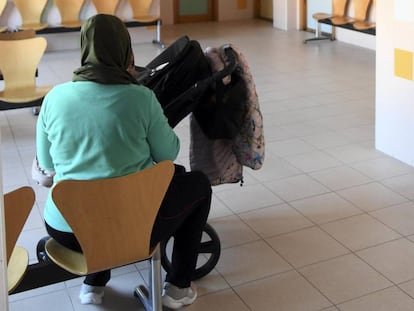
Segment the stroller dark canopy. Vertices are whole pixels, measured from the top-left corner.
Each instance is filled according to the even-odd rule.
[[[177,40],[153,60],[144,67],[136,67],[137,74],[136,77],[139,82],[153,90],[163,109],[172,127],[179,123],[183,118],[193,111],[198,101],[198,98],[205,90],[195,85],[198,81],[203,80],[211,76],[211,72],[209,64],[198,42],[190,39],[186,35]]]
[[[188,36],[183,36],[172,44],[152,61],[144,67],[136,67],[136,77],[139,82],[153,90],[158,99],[171,126],[174,127],[184,118],[193,111],[201,126],[207,128],[206,124],[214,122],[214,117],[218,107],[225,107],[216,102],[216,99],[222,100],[226,91],[234,86],[233,84],[225,88],[221,87],[221,79],[226,76],[235,72],[236,67],[236,60],[231,48],[228,51],[229,64],[221,72],[212,72],[210,64],[198,42],[194,40],[190,40]],[[239,124],[242,116],[238,116]],[[236,114],[236,110],[230,114]],[[211,105],[213,101],[216,105]]]

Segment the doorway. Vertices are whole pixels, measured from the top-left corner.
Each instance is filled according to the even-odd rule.
[[[174,24],[183,23],[205,22],[208,21],[216,21],[218,18],[218,0],[174,0]]]
[[[254,3],[254,16],[257,18],[273,21],[273,0],[255,0]]]
[[[300,30],[306,30],[308,21],[307,12],[307,0],[299,0],[299,25],[298,25]]]

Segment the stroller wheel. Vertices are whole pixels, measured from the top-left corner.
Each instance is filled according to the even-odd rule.
[[[193,280],[199,279],[205,276],[213,270],[217,263],[219,259],[221,251],[221,246],[219,237],[217,233],[212,226],[207,223],[203,231],[203,235],[202,240],[200,245],[198,261],[195,273]],[[161,259],[161,263],[165,271],[169,272],[171,268],[171,251],[173,243],[173,238],[166,241],[160,243]]]
[[[40,262],[43,262],[48,261],[49,259],[47,256],[46,249],[45,251],[45,246],[46,242],[51,238],[49,236],[45,236],[38,242],[36,250],[37,258],[40,264]]]

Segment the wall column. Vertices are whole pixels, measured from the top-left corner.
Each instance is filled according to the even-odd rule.
[[[299,18],[298,20],[300,6],[299,5],[299,0],[273,0],[273,26],[279,29],[286,30],[299,29],[298,24]]]
[[[377,0],[377,35],[376,58],[376,132],[375,145],[377,149],[407,164],[414,166],[414,90],[414,41],[410,39],[414,37],[414,2],[403,0]]]

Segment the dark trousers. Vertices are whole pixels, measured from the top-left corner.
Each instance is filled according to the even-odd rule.
[[[168,240],[172,235],[174,238],[174,244],[172,256],[172,267],[165,280],[181,288],[190,286],[195,269],[198,256],[198,250],[202,235],[203,229],[207,220],[210,208],[212,191],[210,183],[207,177],[202,173],[197,171],[191,172],[186,172],[182,166],[175,165],[175,173],[162,203],[153,227],[151,239],[151,247],[162,241]],[[65,246],[76,251],[81,251],[80,245],[72,233],[58,231],[46,224],[46,228],[50,236]],[[84,281],[85,284],[96,286],[105,286],[110,279],[110,270],[108,270],[87,275]]]

